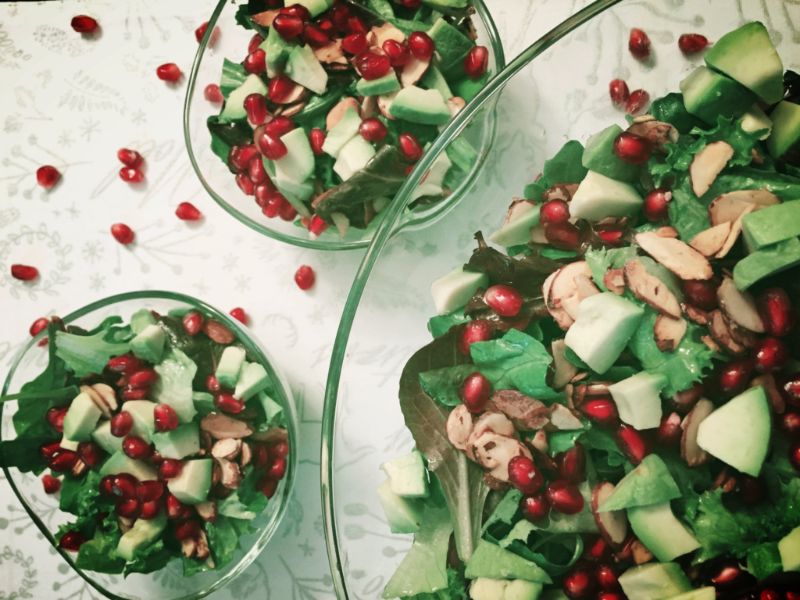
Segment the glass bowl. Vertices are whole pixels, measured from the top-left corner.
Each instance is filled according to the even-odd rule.
[[[654,98],[676,89],[687,72],[702,63],[702,55],[683,57],[676,44],[680,34],[697,31],[713,40],[747,20],[764,21],[788,68],[798,69],[796,24],[800,21],[800,8],[795,1],[735,2],[727,0],[682,1],[600,0],[586,6],[539,39],[508,64],[446,128],[409,177],[387,213],[361,263],[344,310],[331,359],[325,399],[321,456],[322,492],[326,539],[334,583],[340,598],[377,598],[411,544],[411,535],[391,535],[375,490],[386,478],[379,465],[413,448],[412,434],[406,429],[397,396],[401,373],[410,356],[432,340],[425,324],[436,313],[430,293],[431,282],[466,262],[475,246],[474,233],[482,229],[487,235],[500,227],[509,204],[542,170],[543,165],[569,138],[585,142],[588,136],[614,122],[624,124],[624,113],[612,106],[607,85],[614,78],[626,79],[631,89],[644,88]],[[402,212],[426,167],[473,122],[481,120],[489,110],[496,110],[499,131],[478,180],[446,217],[434,225],[411,232],[402,230]],[[648,32],[653,42],[654,60],[641,64],[627,52],[628,31],[635,26]]]
[[[291,451],[285,476],[265,510],[252,522],[255,532],[240,538],[240,548],[231,562],[222,569],[184,577],[180,561],[171,561],[164,569],[148,574],[131,574],[126,578],[83,570],[75,565],[75,555],[60,549],[53,533],[73,516],[58,509],[58,496],[44,494],[40,477],[30,473],[22,473],[3,464],[5,477],[25,510],[43,535],[76,573],[101,594],[111,599],[146,600],[184,600],[201,598],[223,587],[245,570],[261,553],[275,532],[286,509],[293,487],[296,472],[298,435],[295,406],[287,384],[264,348],[246,328],[226,314],[201,301],[186,295],[162,291],[139,291],[107,297],[77,310],[63,318],[63,322],[89,329],[111,315],[129,316],[138,309],[147,307],[163,314],[175,310],[196,309],[225,324],[249,353],[264,366],[275,385],[275,398],[284,408]],[[25,345],[13,362],[4,384],[3,395],[16,393],[24,383],[31,380],[43,370],[47,363],[47,347],[37,346],[45,331]],[[0,405],[0,440],[12,439],[16,436],[11,417],[16,410],[15,402]]]
[[[201,183],[211,197],[227,212],[244,224],[271,238],[298,246],[323,250],[346,250],[366,247],[370,242],[380,219],[376,218],[364,229],[350,228],[343,238],[334,227],[329,227],[316,238],[311,237],[307,229],[297,222],[288,222],[278,218],[266,218],[252,196],[246,196],[237,186],[229,169],[210,149],[211,136],[206,125],[206,118],[219,112],[219,105],[210,104],[204,97],[203,90],[208,83],[218,83],[224,59],[243,56],[253,32],[237,25],[234,14],[239,5],[248,3],[243,0],[219,0],[209,20],[206,34],[200,44],[189,76],[183,114],[184,139],[192,166]],[[474,122],[465,136],[477,150],[475,159],[468,172],[447,196],[438,202],[417,206],[403,213],[403,226],[412,228],[439,218],[455,205],[472,184],[494,139],[495,123],[494,115],[489,110],[483,119]],[[506,65],[500,38],[490,14],[482,0],[473,0],[475,11],[473,19],[478,41],[489,49],[488,72],[495,73]],[[208,45],[215,26],[220,31],[213,49]]]

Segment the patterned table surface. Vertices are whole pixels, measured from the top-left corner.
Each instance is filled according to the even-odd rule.
[[[315,599],[333,597],[323,540],[319,490],[319,433],[325,378],[333,339],[345,297],[362,253],[321,253],[280,244],[251,231],[228,216],[204,194],[191,169],[182,141],[181,118],[184,85],[169,87],[155,77],[155,66],[173,60],[187,72],[197,48],[193,31],[211,11],[210,0],[126,0],[7,3],[0,6],[0,73],[3,79],[0,107],[2,197],[0,204],[0,371],[3,375],[19,347],[26,340],[28,324],[41,315],[64,314],[95,299],[132,289],[170,289],[196,295],[225,310],[242,305],[251,316],[251,327],[268,346],[288,378],[298,404],[301,431],[300,466],[295,493],[282,526],[260,559],[240,578],[213,598]],[[33,598],[78,599],[98,597],[55,553],[27,517],[5,481],[0,476],[0,599]],[[487,0],[503,38],[507,55],[511,56],[586,1]],[[119,180],[116,149],[123,146],[139,149],[147,160],[146,184],[136,189]],[[91,14],[101,22],[102,36],[86,41],[68,27],[74,14]],[[36,186],[34,171],[42,164],[54,164],[65,176],[50,194]],[[9,277],[9,266],[14,261],[38,265],[42,275],[35,285],[23,285]],[[206,217],[194,228],[174,218],[174,207],[184,199],[195,203]],[[107,231],[112,222],[126,222],[137,232],[137,243],[130,249],[118,245]],[[291,279],[300,263],[314,266],[318,283],[310,293],[299,291]]]

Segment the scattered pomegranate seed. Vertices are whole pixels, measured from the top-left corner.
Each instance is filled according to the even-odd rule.
[[[140,519],[148,520],[153,519],[157,517],[161,510],[161,503],[157,501],[149,501],[141,504],[139,516]]]
[[[563,589],[568,598],[578,600],[588,599],[596,590],[596,582],[592,573],[584,568],[577,568],[566,576],[563,583]]]
[[[616,426],[619,421],[615,403],[609,398],[598,398],[584,401],[578,408],[585,416],[598,425],[604,427],[609,427]]]
[[[595,578],[601,589],[605,591],[614,591],[619,589],[619,584],[617,574],[611,566],[607,564],[601,564],[596,567],[595,572]]]
[[[392,68],[391,62],[387,56],[382,54],[378,54],[372,51],[368,50],[356,56],[353,61],[354,65],[358,71],[365,80],[374,80],[384,76],[390,72]]]
[[[639,431],[626,424],[622,424],[617,431],[618,440],[618,444],[620,448],[634,465],[639,464],[643,458],[647,455],[649,451],[645,440]]]
[[[215,397],[214,402],[215,406],[224,413],[233,414],[240,414],[244,409],[244,403],[240,400],[236,398],[231,394],[225,393],[220,393]]]
[[[682,289],[688,302],[692,305],[704,310],[712,310],[716,308],[718,304],[717,293],[716,294],[717,284],[712,280],[686,280],[682,282]]]
[[[759,593],[758,600],[784,600],[784,596],[779,592],[770,588],[768,588],[763,590]]]
[[[648,193],[644,200],[643,207],[643,212],[646,219],[651,222],[659,222],[668,219],[668,207],[672,197],[671,191],[661,188],[657,188]]]
[[[142,459],[148,457],[151,453],[151,449],[149,444],[145,440],[140,437],[132,435],[128,435],[123,439],[122,446],[123,452],[129,457],[133,459]]]
[[[40,453],[45,460],[47,460],[51,458],[61,451],[60,442],[50,442],[52,443],[40,445]]]
[[[42,317],[35,320],[30,326],[29,331],[31,337],[34,337],[43,331],[49,326],[50,321],[47,317]]]
[[[721,391],[728,395],[733,395],[743,390],[749,382],[754,366],[752,361],[748,359],[743,359],[730,362],[722,366],[719,373],[719,386]]]
[[[401,151],[405,158],[415,163],[423,155],[423,150],[417,138],[412,133],[401,133],[398,137],[398,144]]]
[[[228,156],[228,162],[232,169],[239,173],[240,173],[247,169],[252,158],[258,154],[258,150],[255,144],[251,144],[246,146],[233,146]]]
[[[407,45],[410,52],[416,59],[423,61],[430,61],[435,51],[435,43],[433,40],[427,33],[419,31],[415,31],[410,33],[407,39]]]
[[[760,340],[754,350],[755,369],[759,372],[764,373],[774,372],[782,369],[786,364],[789,359],[789,350],[785,343],[778,338],[772,337],[767,337]]]
[[[279,217],[283,220],[289,222],[293,221],[297,216],[297,212],[295,208],[287,201],[280,208],[279,213]]]
[[[490,286],[485,292],[483,296],[484,302],[496,313],[502,317],[514,317],[518,315],[521,309],[523,302],[523,297],[517,290],[509,286],[503,284]]]
[[[709,40],[704,35],[695,33],[691,33],[687,34],[682,34],[678,40],[678,45],[681,52],[688,55],[697,53],[705,49],[709,44]]]
[[[244,309],[240,307],[235,307],[229,311],[230,316],[231,316],[245,325],[249,324],[249,319]]]
[[[176,207],[175,214],[180,220],[187,221],[196,221],[202,219],[203,216],[200,210],[195,207],[191,202],[182,202]]]
[[[134,519],[138,518],[140,511],[140,504],[138,500],[134,498],[130,498],[119,501],[116,505],[115,512],[121,517],[130,519]]]
[[[219,104],[223,102],[224,98],[221,91],[219,84],[211,83],[206,85],[204,89],[204,96],[206,100],[214,104]]]
[[[357,33],[366,34],[369,30],[362,19],[357,16],[349,16],[347,22],[347,26],[348,30],[352,33]]]
[[[607,591],[603,591],[598,594],[597,600],[627,600],[627,596],[623,595],[621,592]]]
[[[615,139],[614,146],[614,152],[619,158],[628,163],[635,164],[641,164],[647,161],[650,156],[650,147],[648,142],[640,136],[629,132],[623,132]]]
[[[331,9],[329,14],[333,25],[341,32],[348,32],[348,25],[347,21],[351,14],[349,6],[343,3],[337,3]]]
[[[39,277],[39,272],[37,268],[29,265],[17,264],[12,264],[10,268],[11,277],[21,281],[33,281]]]
[[[286,458],[289,453],[289,449],[288,442],[283,441],[273,443],[269,447],[269,451],[270,455],[274,458]]]
[[[471,413],[478,413],[482,412],[491,395],[492,389],[491,383],[485,376],[478,372],[474,372],[467,376],[464,380],[461,387],[460,394],[463,403]]]
[[[119,175],[122,180],[128,183],[134,183],[134,184],[142,182],[144,179],[144,175],[142,171],[138,169],[129,167],[124,167],[119,170]]]
[[[563,480],[557,480],[548,484],[546,491],[547,498],[554,511],[569,515],[576,514],[582,510],[585,502],[583,497],[578,489],[575,485]]]
[[[304,41],[314,47],[321,47],[330,43],[330,37],[318,27],[307,22],[304,27],[303,35]]]
[[[281,115],[275,117],[264,126],[264,131],[269,135],[276,138],[279,138],[291,131],[296,127],[295,123],[289,118]]]
[[[105,368],[117,373],[129,374],[138,370],[144,367],[142,361],[131,354],[125,354],[110,358]]]
[[[534,463],[530,458],[520,455],[512,458],[508,464],[508,473],[509,481],[513,486],[524,494],[530,495],[534,494],[540,490],[544,483],[544,479]]]
[[[76,452],[68,450],[60,449],[62,450],[49,459],[48,464],[49,467],[52,471],[60,473],[70,471],[75,465],[78,462],[79,458]]]
[[[206,377],[205,384],[206,388],[209,392],[216,393],[221,390],[221,386],[217,378],[212,373]]]
[[[585,555],[590,560],[598,561],[604,559],[609,553],[609,548],[608,544],[602,536],[599,536],[592,544],[588,546]]]
[[[625,229],[618,227],[604,227],[596,229],[597,236],[602,240],[605,245],[618,246],[623,242],[623,238],[625,234]]]
[[[268,498],[272,498],[277,490],[278,481],[265,476],[259,481],[257,485],[259,489],[264,496]]]
[[[265,96],[259,93],[249,94],[243,101],[243,105],[247,115],[248,120],[252,126],[262,125],[266,120],[269,114],[266,102]]]
[[[196,28],[195,33],[196,42],[200,43],[207,30],[208,26],[208,22],[206,21]],[[215,27],[212,32],[209,38],[208,45],[209,47],[213,47],[216,43],[220,35],[220,31],[218,27]]]
[[[295,39],[303,33],[304,26],[303,19],[293,15],[283,13],[285,14],[279,14],[273,21],[271,25],[284,40],[290,41]]]
[[[179,424],[179,419],[177,414],[173,407],[168,404],[159,404],[154,407],[154,415],[155,429],[160,432],[175,430]]]
[[[550,200],[543,203],[540,208],[540,219],[543,224],[551,224],[564,223],[569,221],[570,215],[568,204],[562,200]]]
[[[489,53],[487,47],[478,45],[473,47],[464,59],[463,64],[465,74],[471,79],[476,80],[481,78],[486,72],[488,68]]]
[[[61,480],[49,474],[42,475],[42,481],[44,492],[47,494],[54,494],[58,492],[61,488]]]
[[[149,389],[139,388],[134,388],[130,386],[126,386],[120,394],[123,400],[141,400],[146,398],[149,393]]]
[[[199,536],[201,529],[199,523],[194,520],[189,520],[176,526],[175,531],[175,535],[178,540],[181,541],[188,539],[193,539]]]
[[[553,223],[545,224],[544,231],[545,236],[549,243],[557,248],[565,250],[576,250],[580,248],[581,242],[581,237],[579,229],[574,225],[568,222],[562,223]]]
[[[781,426],[784,431],[791,436],[796,438],[800,437],[800,412],[794,411],[786,411],[781,417]]]
[[[48,190],[55,186],[58,181],[60,180],[61,176],[60,172],[52,165],[45,165],[37,168],[36,175],[37,183],[42,187]]]
[[[264,38],[259,34],[255,33],[251,38],[248,43],[248,54],[250,54],[259,48],[260,45],[264,42]]]
[[[84,535],[79,531],[73,530],[64,533],[59,540],[59,547],[64,550],[71,552],[75,552],[79,551],[80,547],[86,540]]]
[[[103,452],[99,446],[93,442],[87,442],[81,442],[78,447],[77,453],[81,461],[83,461],[88,467],[93,468],[99,464],[103,456]]]
[[[795,317],[789,297],[785,290],[781,288],[769,288],[759,295],[757,304],[761,316],[768,334],[777,337],[783,337],[788,335],[794,325]]]
[[[52,428],[59,432],[63,432],[63,422],[68,409],[68,407],[55,407],[48,409],[46,415],[46,419]]]
[[[366,36],[362,33],[354,33],[344,37],[341,42],[342,51],[352,55],[358,55],[366,51],[369,46]]]
[[[251,74],[262,74],[266,69],[266,54],[264,50],[260,48],[256,48],[255,50],[249,53],[242,63],[245,70],[246,71]]]
[[[127,245],[131,244],[135,240],[135,235],[132,229],[127,225],[123,223],[116,223],[111,226],[110,230],[112,235],[120,244]]]
[[[369,142],[378,143],[384,140],[388,133],[388,129],[380,119],[374,118],[368,118],[363,120],[359,127],[359,132],[362,137]]]
[[[388,39],[382,43],[382,49],[389,59],[392,67],[401,67],[408,63],[411,56],[411,53],[406,45],[396,40]]]
[[[230,329],[222,323],[214,319],[207,319],[203,325],[203,332],[213,341],[217,343],[226,345],[235,342],[236,337]]]
[[[85,15],[79,15],[72,18],[70,24],[73,30],[82,34],[91,34],[95,33],[99,26],[97,20],[92,17]]]
[[[663,417],[657,432],[657,440],[663,447],[676,447],[680,442],[682,437],[681,418],[677,411]]]
[[[260,152],[267,158],[271,160],[278,160],[287,154],[288,150],[285,144],[280,138],[272,136],[263,131],[256,138],[256,144]]]
[[[278,75],[270,80],[268,84],[268,96],[271,101],[277,103],[282,103],[292,94],[295,88],[295,83],[285,75]]]
[[[632,55],[638,59],[646,59],[650,56],[651,50],[651,42],[647,34],[643,30],[636,28],[632,28],[629,35],[628,48]]]
[[[472,343],[484,341],[491,339],[493,329],[491,323],[484,319],[476,319],[465,324],[459,338],[459,349],[461,353],[468,356],[470,353],[470,347]]]
[[[613,79],[609,84],[609,94],[613,104],[619,107],[624,107],[628,101],[630,93],[627,83],[621,79]]]
[[[328,225],[319,215],[313,215],[310,220],[308,226],[309,231],[311,235],[317,237],[323,233],[327,229]]]
[[[163,81],[173,83],[177,82],[182,76],[182,70],[174,63],[165,63],[157,67],[156,73],[158,78]]]
[[[535,523],[540,521],[548,516],[550,509],[550,505],[545,494],[535,494],[535,495],[523,497],[520,503],[520,509],[524,518]]]
[[[138,482],[136,489],[136,496],[139,501],[143,503],[145,502],[149,502],[160,499],[164,493],[165,489],[163,482],[152,480]]]
[[[586,455],[582,446],[576,443],[573,447],[567,450],[560,455],[557,460],[558,464],[560,477],[566,481],[572,483],[581,483],[586,477]]]
[[[175,459],[164,459],[158,468],[159,478],[163,480],[171,479],[179,476],[182,470],[182,461]]]
[[[625,106],[627,114],[636,115],[643,111],[648,106],[650,99],[649,93],[646,90],[638,89],[631,92],[628,100]]]
[[[190,508],[182,503],[174,496],[168,492],[166,495],[165,506],[168,518],[177,520],[178,519],[185,519],[191,516],[192,512]]]
[[[120,148],[117,152],[117,159],[127,167],[138,168],[143,162],[143,157],[138,151],[127,148]]]
[[[307,7],[299,3],[295,3],[281,8],[278,13],[297,17],[304,21],[310,21],[312,17]],[[272,5],[277,4],[277,2],[273,0]]]
[[[295,273],[294,278],[296,285],[302,290],[309,290],[315,284],[315,273],[311,266],[305,265],[301,265]]]
[[[324,153],[322,147],[325,141],[326,137],[325,131],[319,128],[312,128],[309,133],[309,139],[310,145],[314,154],[318,156],[322,155]]]
[[[285,458],[277,457],[270,466],[266,473],[267,477],[275,480],[279,480],[283,478],[285,474],[287,466],[287,462]]]

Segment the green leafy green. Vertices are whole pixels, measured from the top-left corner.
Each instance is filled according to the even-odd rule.
[[[115,574],[123,572],[126,561],[116,555],[115,551],[120,538],[118,527],[116,531],[104,532],[97,532],[93,538],[81,545],[75,564],[80,568],[103,573]]]
[[[56,355],[64,361],[68,369],[72,370],[78,378],[97,373],[101,373],[110,358],[126,353],[129,349],[128,341],[113,341],[116,327],[112,326],[90,335],[83,335],[57,331],[55,337]]]
[[[524,193],[525,198],[537,201],[542,200],[542,193],[554,185],[560,183],[579,183],[585,177],[587,170],[582,164],[582,159],[584,148],[582,144],[575,140],[570,140],[549,160],[545,161],[541,177],[525,188]]]
[[[669,203],[668,207],[670,222],[683,240],[691,240],[694,236],[710,227],[710,221],[706,206],[699,200],[695,196],[689,185],[688,181],[685,180],[672,188],[672,199]]]
[[[218,513],[233,519],[247,520],[255,518],[267,505],[268,499],[262,494],[253,495],[251,500],[248,504],[244,504],[236,491],[218,503]],[[252,482],[243,482],[243,486],[247,485]]]
[[[159,321],[167,336],[169,346],[184,353],[197,367],[192,386],[196,389],[205,389],[205,381],[209,374],[213,374],[219,359],[225,346],[215,342],[202,333],[195,336],[189,336],[183,329],[180,318],[171,315],[159,317]]]
[[[442,406],[448,407],[452,407],[461,403],[459,390],[464,380],[468,375],[476,370],[473,365],[466,364],[442,368],[424,372],[419,374],[419,381],[422,388],[426,393]]]
[[[481,540],[478,544],[474,553],[466,563],[465,576],[470,579],[482,577],[497,579],[522,579],[538,583],[551,583],[552,579],[545,570],[535,563],[497,545],[486,540]]]
[[[218,116],[213,115],[207,118],[207,126],[210,132],[211,138],[211,150],[229,167],[228,158],[232,146],[247,145],[252,141],[253,131],[245,120],[230,122],[221,122]]]
[[[238,546],[239,532],[235,524],[235,520],[219,514],[213,522],[207,522],[205,526],[208,539],[209,547],[218,567],[228,564],[233,558]]]
[[[300,112],[292,118],[295,122],[304,126],[310,126],[311,123],[326,115],[331,107],[341,99],[345,92],[345,85],[329,85],[327,90],[321,95],[313,94]]]
[[[445,315],[437,315],[431,318],[428,323],[428,329],[432,336],[435,338],[445,334],[453,327],[470,321],[471,319],[465,315],[463,309],[458,309]]]
[[[163,539],[159,539],[153,543],[138,549],[134,552],[133,560],[125,564],[124,571],[126,576],[131,573],[149,573],[161,569],[166,566],[171,559],[175,556],[165,544]]]
[[[99,483],[101,478],[97,471],[90,471],[83,477],[76,477],[66,476],[62,482],[59,501],[59,509],[77,515],[91,516],[96,515],[108,504],[100,501]]]
[[[616,269],[623,268],[628,261],[637,258],[637,251],[635,246],[626,246],[618,248],[608,248],[604,247],[588,249],[584,254],[584,258],[592,274],[592,277],[596,285],[603,291],[608,291],[604,283],[604,276],[609,269]]]
[[[242,64],[233,62],[225,58],[223,64],[220,85],[220,90],[224,98],[227,99],[230,93],[243,84],[248,75]]]
[[[748,569],[757,579],[762,580],[770,576],[783,570],[782,560],[776,542],[767,542],[751,547],[747,553],[747,557],[746,564]]]
[[[672,124],[680,133],[684,134],[689,133],[694,127],[703,127],[703,122],[693,115],[686,111],[682,93],[671,93],[653,101],[648,111],[651,114],[658,120]]]
[[[771,192],[783,200],[794,200],[800,197],[800,177],[751,167],[728,168],[720,174],[714,182],[704,198],[714,198],[727,191],[738,190],[765,189]]]

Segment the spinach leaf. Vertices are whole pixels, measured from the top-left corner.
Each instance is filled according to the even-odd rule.
[[[230,168],[228,161],[228,157],[232,146],[245,145],[252,141],[253,131],[245,120],[229,122],[224,122],[220,120],[219,116],[214,115],[207,118],[207,126],[211,135],[211,148],[215,155],[219,157]]]
[[[431,318],[428,322],[428,330],[434,338],[439,337],[449,331],[452,327],[469,322],[471,319],[465,315],[462,309],[458,309],[446,315],[437,315]]]
[[[184,330],[180,319],[171,315],[166,315],[159,318],[160,323],[166,334],[170,346],[182,352],[195,363],[197,370],[194,376],[193,383],[194,389],[204,389],[204,383],[208,375],[213,374],[219,359],[225,346],[215,342],[202,333],[195,336],[189,336]]]
[[[165,567],[175,554],[166,547],[163,539],[160,539],[155,542],[144,547],[136,550],[132,561],[125,564],[124,573],[126,576],[131,573],[148,573],[159,570]]]
[[[230,93],[241,85],[247,79],[248,75],[242,64],[232,62],[226,58],[223,62],[222,73],[220,83],[220,90],[224,98],[227,99]]]
[[[218,515],[215,521],[206,523],[205,527],[208,539],[210,549],[215,560],[217,569],[229,563],[232,559],[238,547],[239,534],[234,522],[236,520],[220,515]]]
[[[701,201],[696,198],[686,179],[672,189],[672,199],[669,203],[668,208],[670,222],[678,232],[681,239],[690,241],[694,236],[710,227],[710,221],[706,207]]]
[[[714,198],[727,191],[736,190],[767,189],[783,200],[794,200],[800,197],[800,177],[763,170],[751,167],[729,168],[719,175],[704,198]]]
[[[89,335],[83,335],[57,331],[55,337],[56,354],[77,377],[81,377],[102,372],[110,358],[128,352],[129,346],[128,342],[113,341],[116,334],[114,326]]]
[[[605,273],[610,269],[616,269],[623,268],[628,261],[637,258],[637,251],[635,246],[626,246],[619,248],[610,248],[602,247],[595,249],[588,249],[583,256],[591,272],[595,284],[603,291],[607,291],[604,281]]]
[[[327,114],[328,110],[340,100],[344,94],[345,90],[345,86],[340,85],[336,86],[331,86],[321,95],[312,95],[301,111],[293,117],[294,121],[302,125],[306,125],[320,116]]]
[[[468,375],[476,370],[475,365],[466,364],[427,371],[419,374],[419,379],[420,385],[427,395],[433,398],[441,405],[447,407],[454,407],[461,403],[459,391],[464,380]]]
[[[554,185],[560,183],[580,183],[588,171],[582,164],[582,159],[584,148],[582,144],[575,140],[570,140],[549,160],[545,161],[541,176],[534,182],[526,187],[524,191],[525,198],[539,202],[542,198],[542,193]]]
[[[101,477],[97,471],[89,471],[85,477],[79,478],[68,476],[63,478],[59,501],[59,509],[76,515],[87,516],[97,515],[102,509],[110,504],[101,500],[100,496],[99,485]]]
[[[762,580],[776,573],[783,571],[783,566],[781,557],[776,542],[767,542],[751,547],[747,553],[747,568],[757,580]]]
[[[113,574],[123,573],[126,561],[116,555],[115,551],[120,538],[120,533],[118,529],[116,531],[102,532],[98,531],[93,538],[81,545],[75,564],[80,568],[97,572]]]

